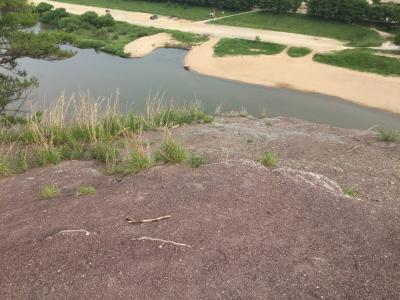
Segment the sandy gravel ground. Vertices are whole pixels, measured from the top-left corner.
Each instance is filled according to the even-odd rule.
[[[364,73],[317,63],[312,60],[312,54],[302,58],[291,58],[284,52],[277,55],[273,55],[222,57],[214,57],[213,47],[219,39],[214,38],[209,41],[192,49],[186,57],[185,64],[191,69],[203,74],[260,85],[286,87],[306,91],[332,95],[364,105],[389,111],[400,113],[400,78],[394,77],[386,77],[368,73]]]
[[[125,44],[124,51],[125,53],[129,53],[131,57],[138,58],[143,57],[155,50],[155,49],[164,47],[168,44],[173,45],[178,43],[172,38],[170,34],[166,33],[159,33],[151,36],[147,36],[137,39],[126,45]]]
[[[333,39],[318,37],[289,33],[229,26],[206,24],[199,22],[194,22],[187,20],[177,20],[162,16],[157,20],[150,20],[150,14],[111,9],[111,14],[116,20],[147,27],[152,27],[189,32],[200,34],[205,34],[219,37],[253,39],[257,36],[262,40],[279,43],[287,45],[308,47],[320,51],[327,51],[336,50],[344,48],[343,43]],[[105,14],[105,8],[94,7],[82,5],[78,5],[51,1],[33,0],[34,3],[46,2],[52,4],[55,8],[64,7],[68,12],[76,14],[82,14],[88,11],[94,11],[99,14]]]
[[[103,175],[103,165],[92,161],[67,161],[55,166],[33,169],[17,176],[0,179],[0,299],[219,299],[400,299],[400,201],[400,143],[380,143],[373,132],[346,130],[284,118],[264,120],[221,117],[213,123],[179,127],[173,130],[174,135],[188,147],[207,158],[207,163],[197,169],[176,165],[160,165],[134,175],[123,177]],[[264,151],[272,149],[281,159],[276,169],[265,168],[257,161]],[[62,196],[45,200],[38,195],[45,184],[54,184],[62,190]],[[134,225],[125,222],[126,217],[140,220],[170,215],[170,219],[153,223]],[[76,189],[85,185],[95,186],[98,194],[90,196],[74,196]],[[163,132],[143,132],[144,142],[154,141],[156,150]],[[340,187],[354,187],[359,193],[359,200],[343,195]]]

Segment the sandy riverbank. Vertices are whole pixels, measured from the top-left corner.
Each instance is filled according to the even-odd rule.
[[[186,57],[185,64],[195,71],[206,75],[255,84],[278,87],[283,87],[335,96],[360,104],[393,112],[400,113],[400,77],[389,77],[359,72],[318,63],[312,60],[312,54],[301,58],[290,58],[285,51],[277,55],[218,57],[214,56],[213,48],[219,38],[214,38],[209,41],[192,49]]]
[[[171,35],[167,33],[159,33],[157,34],[143,37],[135,40],[128,44],[124,48],[124,52],[129,54],[130,57],[137,58],[143,57],[155,50],[155,49],[165,47],[168,45],[177,45],[180,43],[173,39]]]

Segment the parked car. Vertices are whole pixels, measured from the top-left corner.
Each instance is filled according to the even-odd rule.
[[[149,18],[152,20],[154,20],[158,19],[158,16],[157,15],[153,15]]]

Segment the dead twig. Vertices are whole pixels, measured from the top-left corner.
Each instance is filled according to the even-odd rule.
[[[170,218],[171,218],[171,215],[165,215],[167,216],[162,216],[157,218],[149,219],[139,220],[135,220],[131,218],[126,218],[126,221],[129,223],[136,225],[146,223],[156,222]]]
[[[74,233],[79,232],[85,233],[85,235],[89,235],[92,234],[88,231],[83,229],[77,229],[73,230],[62,230],[55,235],[70,233]]]
[[[148,176],[143,174],[138,174],[141,176],[147,178],[147,179],[152,180],[152,178]]]
[[[346,152],[349,153],[359,148],[365,146],[363,145],[359,145],[354,147],[348,151]]]
[[[177,242],[169,240],[159,239],[160,238],[144,237],[139,237],[132,240],[142,240],[155,241],[163,243],[167,243],[172,244],[178,246],[187,247],[191,248],[191,246],[187,244]]]

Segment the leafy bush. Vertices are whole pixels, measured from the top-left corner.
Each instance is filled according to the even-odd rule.
[[[98,17],[97,13],[96,13],[92,11],[87,11],[89,12],[86,12],[80,16],[80,20],[81,18],[82,22],[85,22],[91,24],[95,26],[97,26],[98,22]]]
[[[390,142],[394,142],[399,138],[400,134],[394,130],[381,130],[383,129],[379,130],[379,138],[381,141]]]
[[[40,14],[45,13],[43,12],[49,11],[53,9],[53,6],[47,3],[43,2],[40,3],[36,6],[35,11]]]

